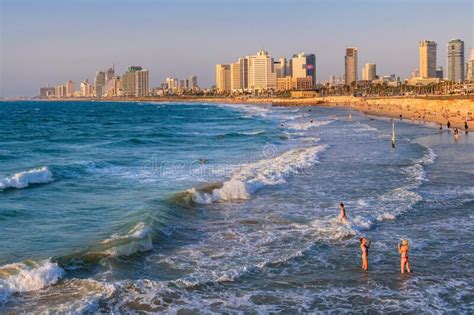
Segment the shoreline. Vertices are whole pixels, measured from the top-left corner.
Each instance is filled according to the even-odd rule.
[[[346,108],[359,111],[363,114],[382,117],[434,123],[446,127],[448,119],[452,128],[459,128],[464,131],[466,121],[470,131],[474,130],[474,96],[469,96],[411,97],[379,97],[369,98],[349,96],[329,96],[327,97],[301,98],[256,98],[234,97],[153,97],[131,98],[73,98],[51,99],[38,99],[38,101],[83,101],[106,102],[150,102],[193,103],[197,102],[239,104],[267,105],[278,106],[322,106]]]

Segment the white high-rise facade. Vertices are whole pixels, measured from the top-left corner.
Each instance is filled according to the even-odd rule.
[[[133,96],[137,97],[142,96],[146,96],[149,92],[149,71],[139,66],[130,66],[127,72],[123,75],[121,80],[122,90],[122,96]]]
[[[276,89],[276,74],[274,68],[273,60],[265,50],[261,50],[255,55],[249,57],[248,80],[248,86],[249,90],[265,90]]]
[[[464,42],[459,39],[453,39],[448,42],[447,49],[447,76],[448,80],[456,82],[460,82],[464,81]]]
[[[215,78],[216,76],[216,90],[220,93],[230,92],[231,90],[231,66],[229,65],[221,64],[217,64],[216,67]]]
[[[466,80],[470,81],[474,81],[474,50],[472,47],[470,50],[470,54],[469,59],[466,65]]]
[[[368,81],[372,81],[376,79],[376,64],[370,63],[366,63],[362,69],[362,80]]]
[[[419,76],[423,78],[436,78],[436,58],[437,44],[433,41],[424,40],[419,42]]]

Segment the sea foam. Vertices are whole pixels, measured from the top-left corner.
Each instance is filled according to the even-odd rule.
[[[41,167],[43,168],[38,168],[27,171],[21,172],[8,177],[0,178],[0,191],[5,189],[14,188],[18,189],[25,188],[33,184],[40,184],[52,182],[54,180],[52,172],[46,167]]]
[[[216,188],[209,192],[204,191],[193,188],[186,191],[192,195],[192,199],[195,203],[204,204],[209,204],[213,202],[218,202],[242,199],[249,199],[251,195],[259,189],[265,186],[270,186],[285,183],[287,177],[293,174],[299,173],[311,167],[318,162],[317,153],[324,151],[328,147],[325,145],[320,145],[311,147],[295,149],[290,150],[274,158],[262,160],[254,163],[245,164],[232,174],[229,180],[225,181],[220,188]]]
[[[45,260],[37,262],[31,260],[20,263],[16,263],[5,265],[0,268],[0,303],[4,302],[13,294],[39,290],[45,287],[55,283],[64,276],[64,270],[55,263],[54,263],[49,260]]]

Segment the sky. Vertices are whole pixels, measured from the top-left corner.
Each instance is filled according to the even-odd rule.
[[[63,84],[69,79],[78,83],[85,79],[92,83],[97,70],[104,71],[114,63],[117,73],[122,74],[129,65],[140,65],[150,71],[150,87],[159,86],[169,75],[181,78],[197,75],[200,87],[209,87],[214,84],[215,64],[235,62],[237,58],[255,53],[263,47],[273,58],[290,57],[297,52],[316,53],[317,81],[327,81],[330,75],[343,75],[345,47],[357,47],[359,52],[359,77],[363,63],[377,63],[377,74],[382,75],[395,73],[405,79],[418,65],[418,41],[426,39],[438,42],[438,65],[446,66],[446,44],[450,39],[459,38],[465,41],[466,58],[474,44],[474,0],[237,0],[35,0],[0,0],[0,97],[36,96],[41,86]]]

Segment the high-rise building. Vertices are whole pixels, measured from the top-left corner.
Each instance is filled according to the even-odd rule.
[[[436,78],[436,50],[437,44],[433,41],[424,40],[419,42],[419,76],[422,78]]]
[[[87,79],[83,81],[82,81],[80,85],[81,95],[85,97],[89,97],[92,96],[91,84],[87,81],[89,80]]]
[[[276,89],[276,74],[274,70],[273,58],[263,49],[256,54],[258,55],[249,56],[248,71],[248,88],[251,90],[263,90]]]
[[[436,71],[436,78],[440,79],[442,80],[444,76],[444,74],[443,67],[441,66],[437,66]]]
[[[222,64],[217,64],[216,67],[216,86],[217,92],[221,93],[230,92],[231,90],[231,67],[230,65]]]
[[[230,65],[230,78],[231,84],[230,82],[231,88],[230,86],[231,91],[238,91],[243,90],[241,67],[241,62],[237,62]]]
[[[119,77],[115,76],[111,78],[110,78],[103,87],[102,90],[102,96],[105,97],[110,97],[119,96],[119,88],[121,85],[116,81],[120,81]]]
[[[462,82],[464,79],[464,42],[459,39],[453,39],[448,42],[447,49],[447,76],[448,80],[456,82]]]
[[[346,48],[345,63],[345,82],[348,86],[349,85],[353,82],[357,82],[358,78],[357,73],[358,75],[358,53],[357,48],[351,47],[348,48]]]
[[[130,66],[127,72],[123,75],[121,80],[122,90],[122,96],[132,96],[137,97],[146,96],[149,92],[149,74],[148,70],[144,69],[140,66]]]
[[[191,76],[190,76],[189,80],[191,90],[192,89],[196,89],[198,88],[197,77],[198,76],[193,75]]]
[[[54,96],[56,91],[55,87],[49,87],[49,84],[48,86],[40,88],[40,97],[42,98],[46,98]]]
[[[291,65],[292,71],[291,76],[295,78],[302,78],[311,77],[312,83],[314,88],[316,81],[316,73],[315,64],[316,60],[314,54],[309,54],[302,53],[298,54],[294,54],[291,60]]]
[[[112,79],[115,75],[115,71],[113,66],[112,68],[109,68],[106,73],[105,78],[105,82],[107,82]]]
[[[66,83],[65,88],[66,86],[66,96],[69,97],[73,97],[74,93],[76,90],[76,85],[73,81],[69,80]]]
[[[367,81],[372,81],[376,79],[376,64],[370,63],[366,63],[364,67],[362,69],[362,80]]]
[[[56,97],[60,98],[64,98],[66,95],[66,86],[62,85],[57,85],[55,91],[55,93]]]
[[[94,86],[95,86],[95,96],[100,97],[101,97],[103,93],[102,94],[103,87],[105,84],[106,75],[104,72],[100,71],[99,70],[96,74]]]
[[[166,86],[169,91],[176,92],[178,90],[179,86],[179,82],[177,78],[173,77],[167,77],[166,80]]]
[[[466,80],[469,81],[474,81],[474,50],[472,47],[470,50],[470,54],[469,59],[466,66]]]
[[[286,69],[287,71],[287,62],[286,58],[279,58],[279,60],[274,62],[274,68],[276,75],[277,79],[279,78],[283,78],[291,74],[287,74]]]

